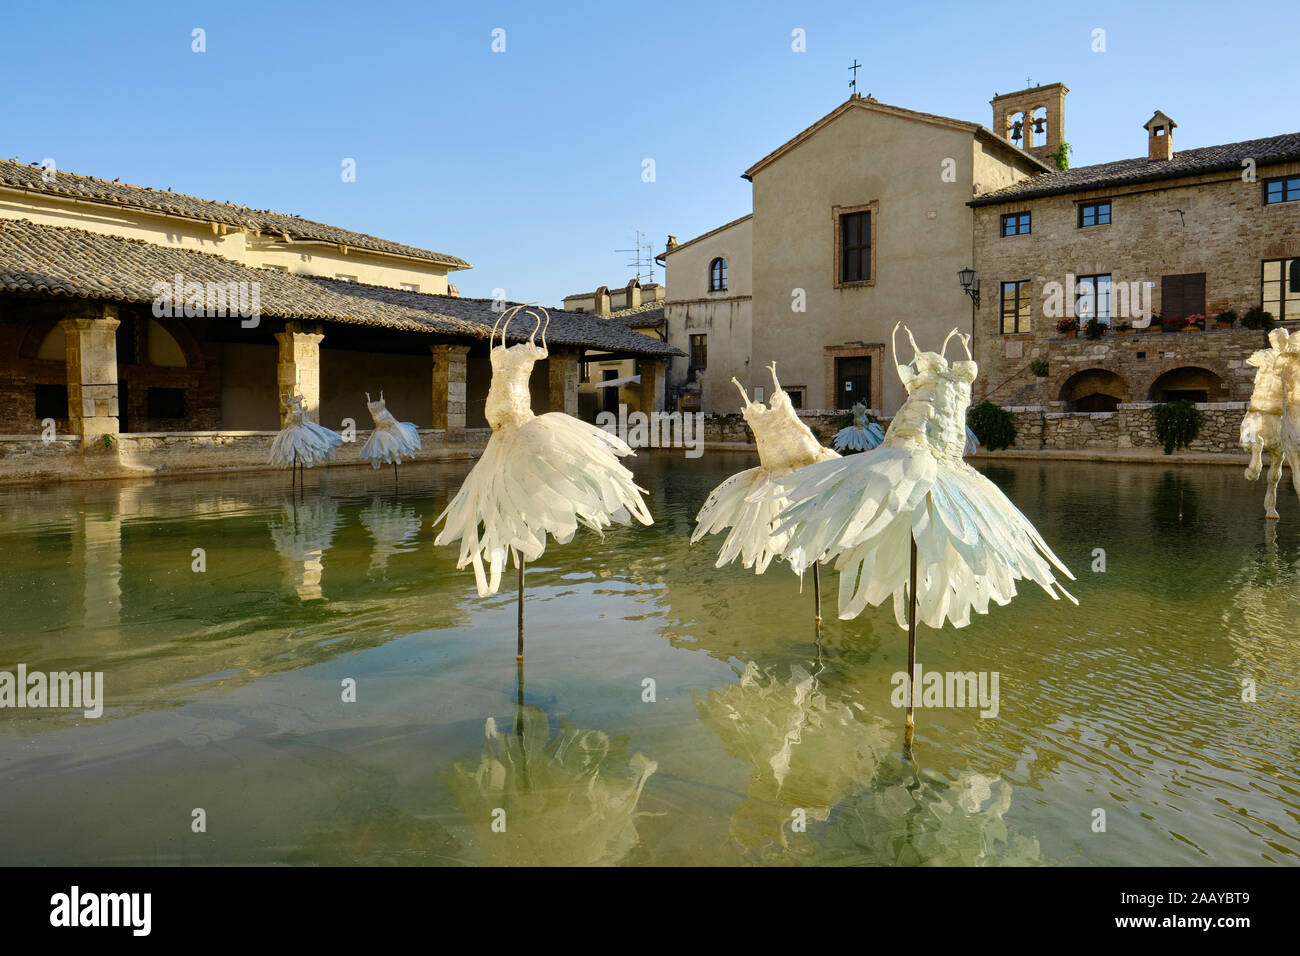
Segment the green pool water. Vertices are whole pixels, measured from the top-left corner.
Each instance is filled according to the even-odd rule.
[[[452,548],[435,548],[433,524],[469,464],[404,466],[396,488],[391,471],[308,471],[304,494],[290,497],[285,473],[0,490],[0,670],[103,672],[105,703],[101,718],[63,709],[0,709],[0,864],[290,863],[303,864],[1295,864],[1300,844],[1300,507],[1288,490],[1278,524],[1263,520],[1262,491],[1235,468],[1003,462],[979,465],[1031,519],[1074,572],[1078,608],[1033,587],[963,630],[920,630],[918,660],[925,671],[998,673],[998,715],[968,707],[918,708],[914,752],[906,756],[890,676],[906,667],[906,637],[887,606],[848,622],[834,619],[835,572],[823,571],[826,623],[813,626],[811,583],[776,565],[763,574],[712,566],[720,538],[689,545],[694,515],[715,483],[756,461],[745,454],[649,452],[633,461],[656,522],[551,546],[527,572],[525,669],[517,670],[514,572],[499,595],[481,600]]]

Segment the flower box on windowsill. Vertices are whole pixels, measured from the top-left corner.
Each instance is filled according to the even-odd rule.
[[[1146,327],[1145,332],[1150,333],[1162,333],[1164,330],[1163,324],[1157,321],[1153,321]]]

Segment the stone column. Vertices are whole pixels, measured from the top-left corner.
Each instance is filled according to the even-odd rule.
[[[319,423],[320,403],[320,358],[319,345],[323,337],[320,326],[297,322],[287,322],[283,332],[275,333],[279,348],[277,379],[281,428],[288,426],[287,400],[296,387],[303,397],[306,414],[311,421]]]
[[[644,359],[639,360],[641,383],[641,410],[646,413],[664,410],[664,385],[666,377],[666,360],[658,359]]]
[[[119,323],[117,305],[97,304],[87,306],[78,317],[62,320],[59,325],[64,329],[70,422],[73,432],[80,436],[83,457],[102,456],[118,457],[117,438],[119,431],[118,383],[115,333]]]
[[[549,348],[548,373],[549,411],[559,411],[576,417],[578,413],[578,405],[579,351],[570,349]]]
[[[453,344],[440,344],[429,346],[433,356],[432,393],[432,424],[435,429],[443,429],[447,441],[463,439],[466,425],[466,406],[467,354],[470,346]]]

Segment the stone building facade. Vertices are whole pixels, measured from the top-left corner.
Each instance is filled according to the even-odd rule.
[[[1200,401],[1240,401],[1249,397],[1255,370],[1244,363],[1251,352],[1266,345],[1265,332],[1241,326],[1247,310],[1262,306],[1291,327],[1300,325],[1300,133],[1180,152],[1174,149],[1172,120],[1158,112],[1133,145],[1145,147],[1145,157],[1047,175],[974,199],[974,263],[985,293],[976,322],[975,351],[982,370],[976,394],[1006,405],[1041,405],[1065,410],[1112,411],[1120,404],[1182,397]],[[1101,338],[1069,337],[1057,330],[1057,321],[1071,315],[1083,322],[1093,316],[1104,326]],[[1229,310],[1237,312],[1237,324],[1218,330],[1214,317]],[[1187,315],[1205,316],[1204,329],[1182,324]]]

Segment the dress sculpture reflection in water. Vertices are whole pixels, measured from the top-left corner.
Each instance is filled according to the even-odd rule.
[[[1255,351],[1246,362],[1257,369],[1252,395],[1240,429],[1240,443],[1252,456],[1244,476],[1250,481],[1257,480],[1262,472],[1262,457],[1266,452],[1270,458],[1270,467],[1266,481],[1265,510],[1266,518],[1277,519],[1276,498],[1284,463],[1289,460],[1294,484],[1300,495],[1300,476],[1296,473],[1300,464],[1300,450],[1293,441],[1288,444],[1284,439],[1284,423],[1287,419],[1300,417],[1300,409],[1292,401],[1288,407],[1287,385],[1283,374],[1292,363],[1287,357],[1289,344],[1293,340],[1300,346],[1300,336],[1289,336],[1286,329],[1274,329],[1269,334],[1270,348]]]
[[[515,306],[503,315],[500,343],[489,347],[493,375],[484,410],[493,432],[481,457],[437,522],[447,520],[434,542],[440,546],[461,540],[458,569],[472,564],[479,594],[484,597],[498,591],[502,569],[509,555],[520,570],[521,601],[523,562],[535,560],[544,552],[548,533],[560,544],[571,541],[580,523],[599,533],[612,523],[653,522],[631,473],[618,459],[633,453],[630,447],[616,436],[561,412],[533,415],[528,382],[535,362],[548,356],[543,318],[529,310],[537,324],[527,341],[507,347],[504,338],[510,321],[522,306]],[[534,344],[540,329],[542,345]]]
[[[421,449],[421,442],[417,428],[412,422],[398,422],[388,409],[382,391],[379,401],[372,401],[366,392],[367,406],[375,425],[374,430],[360,451],[360,458],[369,461],[376,470],[384,464],[393,464],[395,469],[403,457],[414,457],[415,452]]]
[[[958,335],[968,359],[950,364],[942,353],[920,351],[908,330],[915,357],[905,366],[894,362],[909,396],[892,421],[881,446],[873,451],[804,468],[776,483],[791,503],[782,513],[778,530],[791,532],[786,548],[811,558],[835,559],[840,576],[839,617],[847,619],[893,595],[897,622],[907,628],[911,549],[915,547],[919,564],[915,589],[919,619],[936,629],[948,621],[958,628],[969,624],[971,611],[986,613],[990,602],[1005,606],[1016,593],[1016,581],[1027,577],[1057,599],[1057,589],[1074,601],[1056,579],[1051,567],[1074,579],[1030,523],[993,483],[962,460],[967,441],[965,421],[977,368],[969,353],[968,337],[953,331],[943,345]]]

